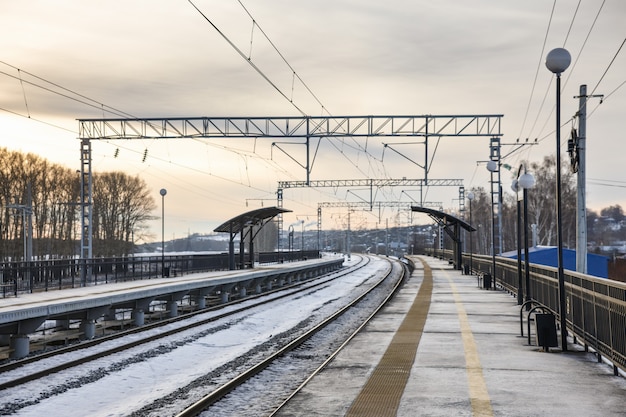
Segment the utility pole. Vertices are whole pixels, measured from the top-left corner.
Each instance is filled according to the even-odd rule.
[[[20,210],[22,215],[23,235],[24,236],[23,243],[23,258],[24,262],[28,262],[32,261],[33,251],[33,246],[32,239],[33,235],[32,224],[32,197],[31,184],[28,182],[27,191],[26,204],[7,204],[7,208],[18,210]]]
[[[24,240],[24,249],[23,262],[27,265],[26,272],[26,278],[30,286],[30,292],[33,293],[33,278],[30,267],[30,262],[32,261],[33,253],[33,244],[32,240],[33,236],[32,221],[32,193],[30,181],[27,186],[27,194],[26,198],[27,200],[26,204],[8,204],[6,207],[11,209],[20,210],[22,214],[22,220]]]
[[[576,256],[576,272],[587,274],[587,228],[586,205],[586,105],[589,98],[594,97],[602,98],[604,95],[587,95],[587,85],[580,85],[579,96],[575,97],[579,99],[578,124],[578,132],[572,131],[571,145],[569,146],[571,163],[573,172],[577,173],[577,209],[576,213],[577,223]]]

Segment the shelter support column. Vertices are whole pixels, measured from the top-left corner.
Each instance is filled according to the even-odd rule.
[[[26,334],[15,334],[10,336],[10,344],[9,344],[11,352],[10,357],[13,359],[17,359],[26,357],[29,353],[29,336]]]

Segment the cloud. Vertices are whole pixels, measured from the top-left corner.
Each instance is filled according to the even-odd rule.
[[[73,167],[79,166],[79,147],[76,134],[41,123],[38,119],[76,132],[78,118],[110,116],[99,102],[139,117],[300,115],[298,108],[311,115],[487,114],[503,114],[503,143],[513,143],[518,136],[545,139],[539,144],[514,154],[512,164],[521,159],[539,159],[554,152],[553,83],[542,63],[549,48],[562,45],[569,32],[567,45],[577,62],[564,76],[563,119],[576,113],[579,84],[596,85],[618,48],[626,3],[606,3],[592,32],[588,33],[600,4],[583,3],[569,31],[577,1],[558,2],[547,39],[546,51],[542,51],[552,5],[539,0],[523,2],[393,1],[322,0],[311,2],[249,0],[243,3],[255,18],[255,25],[237,2],[195,1],[203,12],[263,72],[261,76],[188,2],[114,1],[87,4],[76,0],[42,1],[28,0],[4,4],[0,24],[0,47],[4,61],[97,101],[92,107],[19,81],[16,69],[4,66],[0,82],[3,93],[0,104],[4,135],[0,145],[32,150]],[[277,180],[306,179],[306,171],[289,157],[271,149],[272,140],[223,140],[199,142],[146,140],[93,143],[96,170],[121,170],[144,177],[157,192],[160,187],[171,189],[171,209],[179,205],[181,220],[220,222],[230,214],[246,210],[245,199],[275,196]],[[368,138],[369,156],[348,146],[350,142],[324,139],[319,147],[311,174],[313,178],[361,178],[365,176],[421,177],[420,167],[388,151],[381,162],[383,140]],[[589,118],[589,176],[620,179],[620,157],[626,150],[620,139],[622,111],[626,97],[622,87]],[[488,157],[488,139],[444,139],[430,142],[431,178],[464,178],[467,188],[487,185],[487,173],[475,163]],[[290,190],[285,197],[299,212],[315,211],[319,200],[348,198],[344,190]],[[622,51],[596,91],[607,94],[623,83],[625,55]],[[430,190],[427,199],[442,201],[446,207],[456,205],[457,190]],[[590,189],[590,205],[621,197],[600,188]],[[422,159],[422,145],[406,145],[402,150],[413,159]],[[302,164],[305,158],[302,145],[291,145],[291,155]],[[400,191],[383,190],[378,195],[398,199]],[[290,69],[260,30],[264,31],[292,67]],[[140,162],[145,148],[150,152],[147,163]],[[24,92],[32,118],[28,120]],[[118,159],[112,157],[117,147],[121,149]],[[366,139],[355,140],[365,148]],[[304,79],[305,87],[292,72]]]

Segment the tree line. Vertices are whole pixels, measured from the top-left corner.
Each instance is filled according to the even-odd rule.
[[[72,257],[80,254],[81,219],[80,173],[58,164],[52,163],[32,153],[23,153],[0,148],[0,206],[2,210],[0,217],[0,260],[22,260],[24,256],[24,237],[27,233],[29,217],[32,225],[33,259]],[[151,213],[157,206],[145,182],[141,178],[120,172],[93,173],[92,239],[93,255],[97,257],[130,254],[135,241],[148,237],[147,221],[152,218]]]
[[[26,154],[1,148],[0,150],[0,260],[23,260],[25,228],[28,212],[32,213],[33,255],[35,259],[73,257],[80,254],[81,223],[80,218],[80,173],[30,153]],[[146,184],[141,178],[120,172],[93,173],[92,240],[94,257],[118,256],[133,253],[134,242],[151,239],[146,222],[154,218],[151,214],[156,208],[156,204]],[[527,194],[529,227],[535,223],[537,245],[556,245],[555,185],[556,177],[556,162],[554,156],[548,156],[538,163],[528,164],[527,169],[535,176],[536,184]],[[473,252],[485,254],[491,253],[492,208],[490,191],[482,187],[471,189],[475,196],[471,203],[472,225],[478,230],[471,234]],[[610,218],[617,224],[626,218],[620,205],[603,208],[599,213],[587,209],[588,241],[600,245],[626,239],[626,228],[611,227],[603,219]],[[562,190],[563,243],[565,247],[576,248],[576,177],[569,170],[562,170]],[[502,245],[505,252],[517,249],[516,221],[517,217],[517,203],[515,194],[502,192]],[[469,221],[468,205],[465,212],[457,215]],[[511,183],[502,175],[503,188]],[[266,240],[276,236],[267,230]],[[275,247],[269,243],[257,247]],[[465,251],[469,243],[466,239]],[[517,173],[512,170],[511,177]]]
[[[557,245],[556,222],[556,160],[554,156],[547,156],[540,162],[527,164],[528,171],[534,175],[536,182],[535,186],[527,191],[528,223],[529,246],[533,245],[531,225],[536,225],[535,239],[537,245],[553,246]],[[599,213],[587,208],[587,238],[589,245],[598,247],[625,238],[626,230],[611,226],[619,223],[625,219],[622,207],[617,204],[601,209]],[[471,204],[472,224],[478,231],[472,233],[473,250],[477,253],[490,254],[492,250],[492,214],[491,191],[481,187],[470,190],[476,195]],[[561,172],[562,204],[562,234],[564,247],[576,249],[576,229],[577,225],[576,212],[577,176],[566,168]],[[517,198],[515,194],[502,192],[502,243],[504,252],[517,250]],[[518,172],[514,170],[509,181],[502,175],[502,187],[508,187],[512,182],[513,177]],[[469,220],[468,206],[466,205],[465,220]],[[465,243],[465,251],[469,248],[469,242]],[[501,170],[503,175],[507,171]],[[613,220],[609,224],[608,219]]]

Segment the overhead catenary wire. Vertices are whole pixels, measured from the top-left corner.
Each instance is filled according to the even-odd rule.
[[[135,118],[131,114],[107,105],[82,94],[39,76],[22,70],[23,73],[28,75],[54,87],[62,92],[55,90],[44,85],[26,80],[24,82],[38,88],[64,98],[69,99],[84,105],[121,116]],[[179,163],[175,162],[170,159],[160,157],[154,154],[150,154],[150,159],[159,161],[188,170],[211,176],[217,179],[246,187],[252,190],[257,191],[268,192],[268,190],[256,187],[250,184],[228,178],[209,172],[201,170]],[[0,108],[0,110],[17,116],[26,118],[55,128],[64,130],[72,133],[77,134],[76,130],[70,129],[47,122],[31,116],[30,117],[8,109]],[[293,179],[293,175],[289,170],[282,168],[273,161],[258,155],[256,152],[248,155],[258,159],[266,163],[270,167],[285,174]],[[136,153],[142,156],[146,153],[146,163],[147,159],[146,147],[140,152],[116,143],[115,145],[117,154],[119,154],[119,149],[123,149],[132,153]],[[238,154],[246,151],[225,146],[220,146],[206,142],[200,141],[206,146],[213,146]],[[1,71],[0,72],[12,78],[17,79],[17,77]],[[10,67],[17,68],[5,62],[1,62]],[[143,171],[148,167],[140,169]],[[331,198],[333,194],[328,194]]]
[[[292,101],[290,99],[287,94],[280,89],[252,60],[247,58],[244,52],[224,33],[214,24],[212,20],[195,5],[192,0],[187,0],[197,11],[216,31],[250,66],[265,80],[285,99],[303,116],[306,116],[306,113]]]
[[[524,130],[534,94],[539,73],[542,66],[544,55],[545,49],[547,42],[548,36],[552,22],[556,5],[556,0],[554,0],[548,23],[542,46],[541,51],[539,55],[539,61],[535,73],[534,79],[525,113],[518,137],[521,137]],[[534,124],[533,127],[534,130]]]
[[[241,0],[237,0],[243,9],[248,15],[252,20],[253,24],[253,28],[256,26],[278,55],[283,61],[291,71],[294,78],[297,78],[300,82],[311,95],[315,100],[321,107],[322,111],[326,111],[330,115],[327,111],[325,106],[321,101],[309,87],[295,70],[276,46],[254,18],[252,15],[244,5]],[[252,37],[251,39],[251,49],[252,51]]]
[[[624,38],[624,39],[618,48],[616,52],[607,67],[598,81],[592,90],[593,91],[589,94],[593,96],[595,92],[602,81],[613,64],[623,47],[626,42],[626,38]]]
[[[69,129],[65,127],[61,126],[33,117],[22,114],[5,108],[0,107],[0,111],[2,111],[21,117],[44,124],[48,126],[69,132],[74,134],[78,134],[76,130]]]
[[[568,76],[562,87],[564,89],[568,81],[573,74],[578,62],[597,23],[600,15],[607,0],[603,0],[599,7],[589,28],[578,53],[568,72]],[[534,132],[536,125],[543,111],[544,106],[552,85],[553,78],[551,77],[536,117],[531,129],[526,137],[532,137],[532,132]],[[541,142],[546,139],[552,136],[554,129],[545,134],[542,134],[551,119],[555,107],[554,105],[551,109],[537,135],[537,142]],[[577,5],[563,43],[563,47],[565,47],[578,13],[581,2],[579,1]],[[542,58],[545,51],[545,44],[554,14],[554,9],[556,4],[556,0],[552,7],[547,31],[542,48],[541,57]],[[532,90],[523,124],[518,137],[523,137],[522,133],[527,120],[527,117],[534,92],[535,83]],[[595,90],[606,74],[623,46],[624,42],[622,44],[618,50],[596,85]],[[575,116],[563,122],[562,127],[571,123]],[[540,60],[535,77],[535,81],[541,65],[542,61]],[[588,113],[589,118],[594,111]]]
[[[50,88],[28,81],[22,80],[22,77],[17,77],[0,70],[0,74],[5,75],[11,78],[18,79],[21,83],[23,82],[52,93],[89,106],[100,109],[109,113],[122,117],[136,117],[131,114],[107,105],[97,100],[88,97],[82,94],[42,77],[19,68],[4,61],[0,61],[0,63],[16,70],[20,73],[26,74],[31,77],[71,94],[71,95],[62,94]],[[85,100],[80,100],[75,97],[78,97]]]
[[[295,85],[296,78],[320,106],[322,115],[325,111],[330,117],[332,115],[318,97],[307,84],[288,61],[284,55],[266,33],[242,2],[241,0],[237,0],[238,2],[251,20],[253,25],[252,29],[250,51],[249,58],[252,54],[252,50],[253,32],[255,27],[258,29],[291,72],[292,76],[292,83],[291,94],[289,101],[293,104],[293,100]],[[363,152],[370,162],[371,167],[371,158],[375,158],[355,140],[357,139],[351,138],[359,152]],[[340,138],[341,144],[348,146],[344,138]],[[358,164],[357,164],[350,160],[348,161],[358,169]]]
[[[0,61],[0,63],[9,67],[17,70],[21,73],[41,81],[41,83],[36,83],[0,70],[0,74],[17,80],[21,83],[24,83],[86,106],[100,110],[121,117],[138,118],[124,111],[100,102],[76,91],[65,87],[57,83],[27,71],[18,68],[4,61]],[[0,111],[2,111],[47,125],[51,127],[66,131],[76,135],[78,131],[42,120],[29,114],[27,115],[4,108],[0,107]],[[161,158],[154,155],[150,154],[150,158],[171,164],[186,169],[203,173],[218,179],[240,185],[247,186],[245,183],[236,181],[217,175],[197,170],[191,167],[177,163],[165,158]],[[142,151],[135,151],[127,147],[116,144],[116,149],[122,149],[140,154],[143,163],[145,163],[148,157],[148,147],[144,148]],[[232,150],[233,153],[238,154],[242,150]],[[267,162],[267,158],[263,158],[259,156],[259,158]],[[48,85],[53,86],[56,90],[47,86]],[[221,148],[228,150],[228,147]],[[254,190],[255,187],[248,187]],[[286,169],[282,172],[288,172]]]
[[[582,0],[579,0],[569,26],[565,39],[563,43],[564,47],[566,44],[572,29],[577,15],[581,4]]]
[[[588,30],[584,40],[577,54],[576,53],[576,58],[568,70],[568,75],[562,86],[563,90],[565,88],[569,80],[572,76],[579,61],[583,54],[583,52],[592,33],[605,4],[606,0],[603,0],[595,16],[591,25]]]
[[[293,82],[297,79],[321,107],[322,111],[332,116],[318,97],[287,60],[284,55],[272,41],[247,8],[243,4],[240,0],[238,2],[251,20],[253,24],[253,31],[255,27],[262,34],[285,64],[290,69],[292,76],[292,90],[290,95],[280,89],[276,83],[255,64],[251,58],[252,54],[252,43],[250,46],[250,51],[247,57],[236,44],[207,17],[195,4],[192,0],[187,0],[198,12],[217,32],[248,64],[252,66],[259,75],[264,79],[285,99],[304,116],[308,115],[293,100]],[[351,139],[359,149],[359,151],[364,153],[368,159],[373,157],[367,150],[363,149],[353,137]],[[360,170],[357,164],[348,158],[348,161],[356,168]],[[345,146],[346,142],[343,137],[339,139]],[[251,35],[251,44],[253,41],[253,32]]]
[[[22,89],[25,106],[27,113],[29,119],[30,117],[30,111],[28,105],[28,103],[23,81],[21,76],[21,72],[18,68],[18,75],[19,73],[20,84]]]

